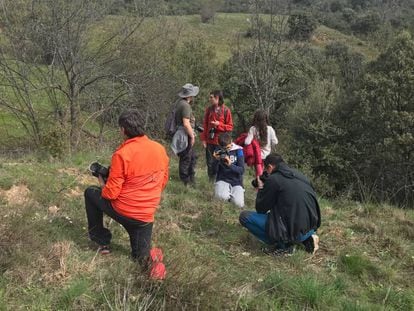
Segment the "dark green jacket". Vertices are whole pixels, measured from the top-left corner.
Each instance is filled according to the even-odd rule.
[[[319,204],[318,203],[315,192],[308,179],[301,173],[289,167],[286,163],[283,162],[278,165],[276,169],[268,178],[265,182],[263,189],[259,190],[256,200],[256,209],[258,213],[270,213],[266,225],[266,230],[269,238],[275,242],[281,241],[288,242],[295,242],[300,234],[305,234],[310,230],[319,228],[321,221]]]

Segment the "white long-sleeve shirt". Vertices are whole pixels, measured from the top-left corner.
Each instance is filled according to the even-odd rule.
[[[278,144],[278,139],[276,135],[275,131],[271,126],[267,126],[267,141],[266,145],[262,146],[261,147],[261,155],[262,159],[264,159],[270,154],[272,146],[274,146]],[[252,126],[249,130],[248,134],[245,140],[245,145],[249,145],[252,141],[255,138],[259,140],[260,140],[259,132],[257,130],[255,126]]]

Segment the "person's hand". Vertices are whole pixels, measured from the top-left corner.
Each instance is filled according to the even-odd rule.
[[[101,187],[104,187],[105,185],[105,181],[104,181],[102,176],[100,175],[98,175],[98,180]]]
[[[216,160],[220,160],[220,156],[217,151],[214,151],[212,155],[213,155],[213,156]]]
[[[258,189],[263,189],[264,183],[260,178],[259,175],[257,178],[256,176],[258,187]]]
[[[202,141],[202,144],[204,148],[207,148],[207,144],[206,141]]]
[[[226,156],[223,160],[226,165],[229,166],[231,165],[231,161],[229,156]]]
[[[190,142],[191,146],[193,146],[195,142],[195,138],[194,133],[191,137],[190,135]]]
[[[211,121],[210,123],[215,126],[218,126],[219,125],[219,121]]]

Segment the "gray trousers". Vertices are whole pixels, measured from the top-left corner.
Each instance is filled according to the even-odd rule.
[[[245,191],[243,187],[239,185],[237,186],[232,186],[228,183],[223,181],[217,181],[215,184],[215,193],[214,191],[215,198],[227,201],[234,203],[237,207],[243,208],[244,206],[244,191]]]

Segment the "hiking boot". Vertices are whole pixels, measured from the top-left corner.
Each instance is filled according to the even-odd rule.
[[[313,254],[319,249],[319,237],[315,234],[313,234],[313,235],[303,242],[306,252]]]
[[[292,245],[285,248],[278,248],[274,246],[268,247],[264,247],[262,248],[262,252],[268,255],[276,257],[285,256],[289,256],[293,254],[295,250],[294,246]]]
[[[110,254],[110,249],[108,245],[100,245],[98,249],[98,251],[101,255],[105,255]]]

